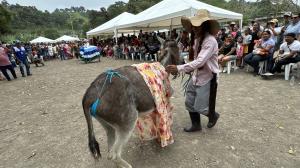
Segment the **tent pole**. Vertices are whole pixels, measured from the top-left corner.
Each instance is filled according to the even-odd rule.
[[[172,28],[173,23],[173,19],[171,18],[170,31],[171,33],[173,26]]]
[[[118,44],[118,36],[117,38],[118,34],[118,30],[115,28],[114,34],[115,38],[116,44]]]
[[[242,26],[243,22],[243,17],[240,21],[240,30],[242,30],[243,26],[242,28],[243,24]]]

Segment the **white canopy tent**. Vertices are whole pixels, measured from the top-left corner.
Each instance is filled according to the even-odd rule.
[[[240,27],[242,27],[242,23],[243,15],[238,13],[233,12],[213,6],[196,0],[164,0],[159,3],[153,6],[138,14],[134,18],[127,20],[123,20],[117,28],[119,30],[130,30],[134,29],[137,30],[142,29],[155,30],[164,28],[181,27],[181,17],[184,16],[190,17],[195,15],[199,9],[205,9],[209,11],[212,17],[221,22],[224,22],[234,20],[240,20]]]
[[[102,34],[114,34],[115,29],[120,26],[119,22],[131,19],[134,17],[135,17],[135,15],[127,12],[123,12],[123,13],[119,15],[107,22],[87,32],[87,35],[90,36]]]
[[[66,36],[68,35],[64,35],[60,37],[55,40],[56,42],[60,42],[64,41],[69,42],[76,41],[80,41],[80,39],[76,37]]]
[[[54,40],[40,36],[40,37],[37,38],[30,41],[31,44],[44,43],[53,43],[56,41]]]

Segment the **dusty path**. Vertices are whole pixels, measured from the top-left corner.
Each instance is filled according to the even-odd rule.
[[[282,78],[274,80],[262,80],[245,72],[236,72],[230,75],[222,74],[218,94],[217,109],[220,113],[221,117],[216,127],[210,130],[205,128],[201,133],[186,134],[181,129],[189,123],[188,116],[184,109],[184,98],[181,91],[180,80],[173,81],[172,84],[176,91],[172,101],[175,106],[174,115],[174,124],[175,144],[162,150],[155,142],[142,142],[134,135],[130,140],[124,152],[124,157],[136,168],[190,168],[203,167],[226,168],[300,168],[300,84],[292,87]],[[114,68],[132,64],[132,61],[103,59],[101,63],[83,64],[75,60],[46,62],[46,66],[41,68],[32,67],[33,76],[25,78],[19,77],[19,79],[11,82],[0,81],[0,168],[77,168],[114,167],[112,163],[106,160],[107,151],[106,138],[104,131],[100,125],[94,121],[96,135],[101,147],[103,158],[99,163],[95,163],[89,153],[87,145],[87,128],[81,105],[81,99],[86,89],[96,76],[110,67]],[[203,117],[202,124],[204,128],[208,120]]]

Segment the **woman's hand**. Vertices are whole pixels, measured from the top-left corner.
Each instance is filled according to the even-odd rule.
[[[176,75],[178,72],[177,66],[175,65],[168,65],[166,68],[166,70],[167,72],[173,74],[171,75]]]

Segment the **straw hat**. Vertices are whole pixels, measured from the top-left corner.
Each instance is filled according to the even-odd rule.
[[[293,18],[298,17],[300,16],[297,14],[292,14],[292,16]]]
[[[184,28],[187,32],[191,32],[192,30],[192,26],[193,26],[197,27],[202,25],[202,23],[209,20],[213,20],[208,10],[202,9],[198,10],[198,11],[195,16],[189,18],[187,17],[183,17],[181,18],[181,22]]]
[[[273,19],[268,22],[272,23],[277,23],[279,21],[277,19]]]
[[[230,25],[236,25],[236,23],[235,22],[231,22]]]

